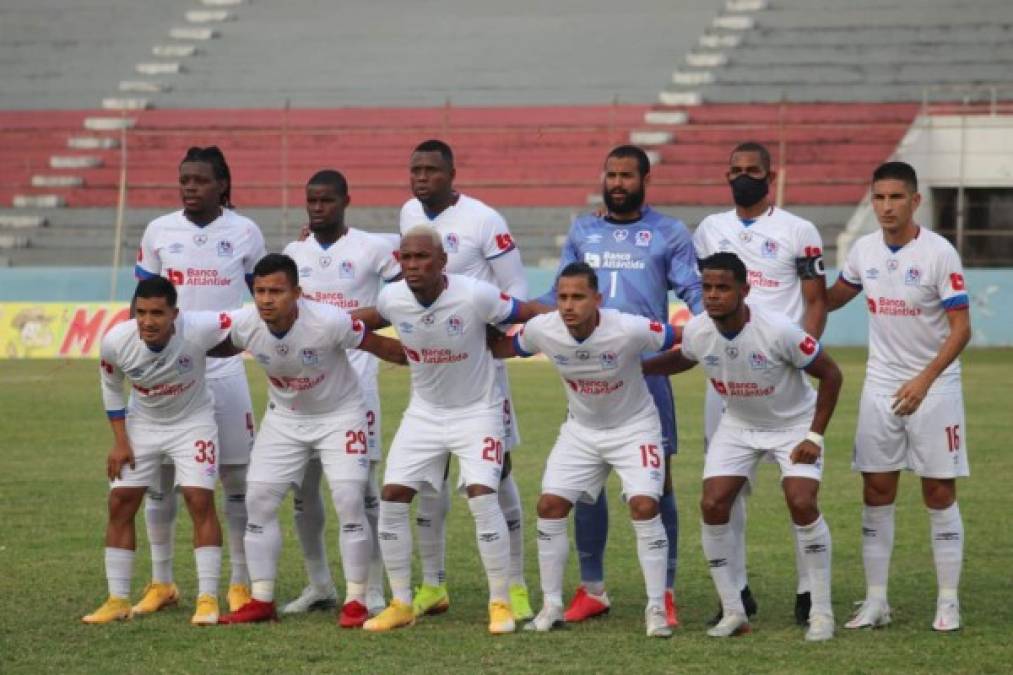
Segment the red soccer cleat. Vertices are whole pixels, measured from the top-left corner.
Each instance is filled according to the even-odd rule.
[[[665,593],[665,610],[667,623],[670,628],[677,628],[680,624],[678,616],[678,608],[675,602],[673,590],[667,590]]]
[[[266,602],[253,599],[251,599],[236,611],[220,616],[218,624],[229,624],[250,623],[270,621],[277,621],[277,616],[274,602]]]
[[[361,628],[364,623],[369,619],[369,613],[367,607],[357,600],[353,600],[344,604],[339,614],[338,621],[341,628]]]
[[[563,615],[566,622],[575,623],[608,613],[610,609],[610,604],[607,593],[603,592],[600,596],[588,593],[582,584],[577,590],[569,607]]]

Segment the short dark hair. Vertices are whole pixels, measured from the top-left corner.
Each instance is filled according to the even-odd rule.
[[[230,209],[234,207],[231,198],[231,175],[229,167],[221,150],[216,146],[201,147],[193,146],[188,149],[180,164],[187,162],[201,162],[209,165],[216,179],[228,183],[220,198],[220,205]]]
[[[705,270],[724,270],[731,271],[736,281],[743,284],[747,283],[747,271],[745,266],[741,259],[734,253],[730,252],[719,252],[698,261],[698,266],[701,272]]]
[[[650,174],[650,161],[646,152],[640,147],[633,145],[621,145],[612,149],[606,157],[606,162],[611,158],[634,158],[637,163],[639,172],[642,177]]]
[[[729,155],[729,163],[731,159],[736,153],[747,152],[754,152],[759,154],[761,164],[766,172],[770,171],[772,162],[770,153],[766,146],[754,141],[749,141],[738,144]]]
[[[577,277],[582,276],[586,277],[589,287],[596,292],[598,291],[598,282],[597,273],[588,263],[580,261],[572,262],[565,266],[558,276],[559,278],[568,277]]]
[[[253,277],[261,277],[270,275],[279,272],[284,272],[290,283],[294,287],[299,285],[298,278],[298,270],[295,261],[290,257],[284,254],[270,253],[260,259],[256,264],[253,271]]]
[[[451,147],[446,143],[437,139],[429,139],[419,144],[414,148],[413,153],[426,152],[435,152],[440,154],[449,167],[454,167],[454,156]]]
[[[139,281],[136,287],[131,305],[132,307],[138,298],[165,298],[168,306],[175,308],[177,304],[177,292],[175,287],[167,278],[160,276],[153,276]]]
[[[348,192],[348,184],[346,178],[339,171],[331,169],[325,169],[316,172],[307,182],[307,186],[312,185],[320,185],[333,187],[339,195],[347,196]]]
[[[917,175],[914,168],[910,164],[899,161],[891,161],[882,164],[875,169],[872,176],[872,182],[891,179],[903,181],[911,192],[918,192],[918,184]]]

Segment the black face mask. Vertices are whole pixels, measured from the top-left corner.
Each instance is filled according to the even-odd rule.
[[[769,189],[769,185],[766,177],[760,179],[745,175],[740,175],[730,182],[734,201],[736,205],[743,207],[751,207],[767,196]]]

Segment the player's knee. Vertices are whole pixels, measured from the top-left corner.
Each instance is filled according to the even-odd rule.
[[[871,506],[885,506],[895,502],[897,490],[897,476],[888,475],[865,474],[863,484],[863,500],[866,505]]]
[[[806,525],[815,521],[818,517],[819,513],[816,496],[815,492],[799,490],[786,492],[786,502],[793,521],[797,525]]]
[[[956,481],[953,479],[922,479],[922,488],[924,503],[928,508],[937,510],[949,508],[956,501]]]
[[[496,490],[488,486],[479,484],[472,484],[467,486],[466,491],[468,498],[478,497],[484,495],[495,494]]]
[[[657,500],[652,497],[641,495],[631,497],[628,504],[632,520],[640,521],[649,520],[659,515],[659,504]]]
[[[537,506],[537,510],[539,518],[552,519],[559,519],[567,517],[573,505],[567,500],[559,496],[551,494],[543,494],[539,499]]]
[[[124,490],[114,489],[109,494],[108,502],[109,516],[110,520],[114,522],[123,522],[132,520],[139,509],[143,496],[143,492],[139,493],[133,490]]]
[[[394,484],[383,485],[380,497],[382,501],[406,503],[410,503],[416,491],[406,486]]]
[[[364,512],[364,504],[365,484],[357,481],[333,481],[331,485],[332,498],[336,512],[340,518],[359,518]]]
[[[728,522],[730,515],[730,511],[732,500],[726,499],[720,495],[712,491],[705,490],[702,495],[700,503],[700,509],[704,522],[711,525],[723,524]]]
[[[183,490],[183,495],[188,509],[193,516],[202,520],[214,512],[214,492],[210,490],[195,488],[188,488]]]

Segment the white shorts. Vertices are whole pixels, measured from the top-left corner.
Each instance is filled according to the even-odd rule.
[[[503,424],[504,428],[503,433],[505,451],[508,452],[521,443],[519,429],[511,395],[507,369],[505,361],[497,359],[495,363],[496,367],[496,377],[495,382],[504,399],[502,410]]]
[[[382,461],[382,437],[381,414],[379,391],[375,388],[369,389],[363,388],[362,392],[366,408],[366,412],[368,455],[370,461],[377,462]]]
[[[214,402],[214,416],[218,426],[220,445],[220,465],[244,465],[249,463],[251,450],[256,436],[253,408],[245,372],[221,378],[208,379],[207,383]]]
[[[920,477],[944,479],[969,476],[969,467],[966,443],[966,429],[962,391],[930,392],[911,416],[898,416],[892,412],[893,394],[863,388],[860,402],[852,465],[853,470],[868,473],[884,473],[907,469],[914,471]]]
[[[218,472],[218,431],[210,416],[171,426],[132,423],[128,414],[126,424],[127,435],[135,457],[135,469],[124,465],[120,478],[111,482],[111,488],[128,487],[154,487],[158,486],[162,463],[167,460],[175,466],[175,486],[194,487],[214,490]]]
[[[318,450],[321,463],[328,480],[366,481],[369,467],[368,447],[365,415],[362,408],[330,415],[300,418],[268,412],[264,417],[252,454],[247,480],[251,482],[290,483],[298,486],[302,484],[306,466],[314,450]]]
[[[741,476],[751,480],[754,475],[757,464],[766,456],[772,456],[780,468],[782,478],[798,477],[821,481],[823,465],[823,453],[814,464],[793,463],[790,458],[792,451],[804,439],[809,430],[808,426],[791,427],[775,430],[762,430],[735,428],[721,423],[712,439],[705,457],[703,479],[721,476]]]
[[[418,491],[440,492],[444,483],[445,470],[450,455],[457,456],[461,475],[460,486],[462,490],[473,484],[482,485],[497,490],[501,476],[504,450],[503,435],[503,422],[500,406],[488,410],[452,419],[409,407],[406,411],[391,445],[386,464],[384,483],[408,486]]]
[[[620,478],[624,495],[627,499],[637,496],[645,496],[658,499],[663,492],[665,471],[660,422],[655,415],[621,427],[609,429],[592,429],[569,418],[562,426],[547,461],[542,481],[542,492],[556,495],[576,504],[578,500],[592,503],[597,500],[610,471],[614,469]]]

